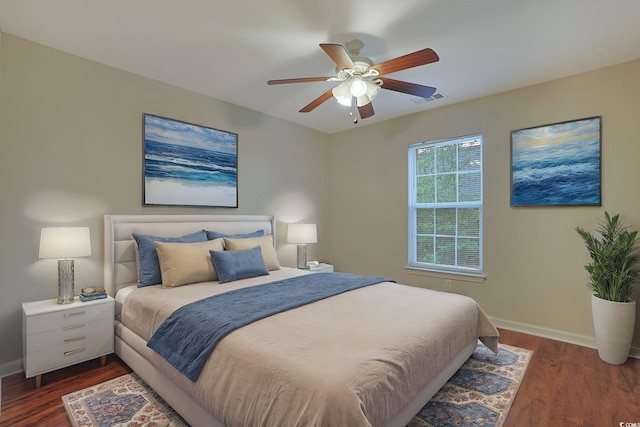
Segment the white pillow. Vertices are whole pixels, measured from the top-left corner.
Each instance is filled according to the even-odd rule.
[[[251,249],[257,246],[260,246],[265,265],[269,271],[278,270],[281,268],[273,245],[273,235],[267,235],[262,237],[248,238],[236,239],[224,237],[225,249],[230,251]]]
[[[215,239],[215,240],[193,243],[185,243],[155,242],[155,245],[159,261],[162,279],[162,287],[167,288],[175,287],[198,282],[214,281],[219,280],[211,258],[209,250],[214,250],[219,251],[224,250],[223,239]]]

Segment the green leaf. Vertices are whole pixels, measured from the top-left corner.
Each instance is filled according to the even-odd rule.
[[[589,284],[595,295],[603,299],[619,302],[625,302],[629,300],[639,272],[636,267],[640,259],[638,252],[639,239],[637,230],[631,230],[624,226],[618,214],[611,216],[605,211],[603,220],[599,220],[597,231],[599,238],[580,227],[576,227],[576,231],[582,238],[592,261],[584,267],[590,278]]]

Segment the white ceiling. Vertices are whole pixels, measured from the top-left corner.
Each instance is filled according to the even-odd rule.
[[[512,89],[640,58],[640,0],[219,0],[0,0],[0,28],[4,32],[92,60],[239,105],[328,133],[332,133],[457,102]],[[332,76],[336,64],[318,47],[320,43],[344,43],[355,38],[365,41],[360,55],[369,57],[376,63],[429,47],[440,55],[439,62],[392,74],[387,77],[435,87],[446,97],[430,103],[414,96],[383,90],[373,102],[376,115],[353,125],[346,109],[331,99],[309,113],[298,113],[300,109],[336,83],[322,82],[267,86],[266,80],[299,77]]]

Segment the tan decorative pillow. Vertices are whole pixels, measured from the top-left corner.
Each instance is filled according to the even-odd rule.
[[[260,246],[265,265],[269,271],[278,270],[281,268],[273,244],[273,235],[267,235],[261,237],[236,239],[224,237],[225,249],[230,251],[251,249],[257,246]]]
[[[219,251],[224,250],[223,239],[215,239],[215,240],[193,243],[179,243],[155,242],[156,251],[157,251],[162,279],[162,287],[167,288],[175,287],[193,283],[219,280],[212,262],[211,256],[209,251],[214,250]]]

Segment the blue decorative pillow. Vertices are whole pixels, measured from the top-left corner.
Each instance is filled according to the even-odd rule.
[[[227,234],[214,231],[204,230],[209,240],[214,240],[218,238],[224,238],[222,237],[233,238],[248,238],[259,237],[264,236],[264,230],[261,229],[254,232],[249,233],[233,234]]]
[[[250,249],[233,251],[210,251],[212,260],[220,283],[225,283],[247,278],[260,276],[269,274],[264,262],[260,245]]]
[[[139,280],[138,287],[150,286],[162,283],[161,273],[159,261],[154,242],[175,242],[188,243],[203,242],[208,240],[203,229],[197,232],[179,237],[163,237],[133,233],[131,234],[137,243],[140,268]]]

